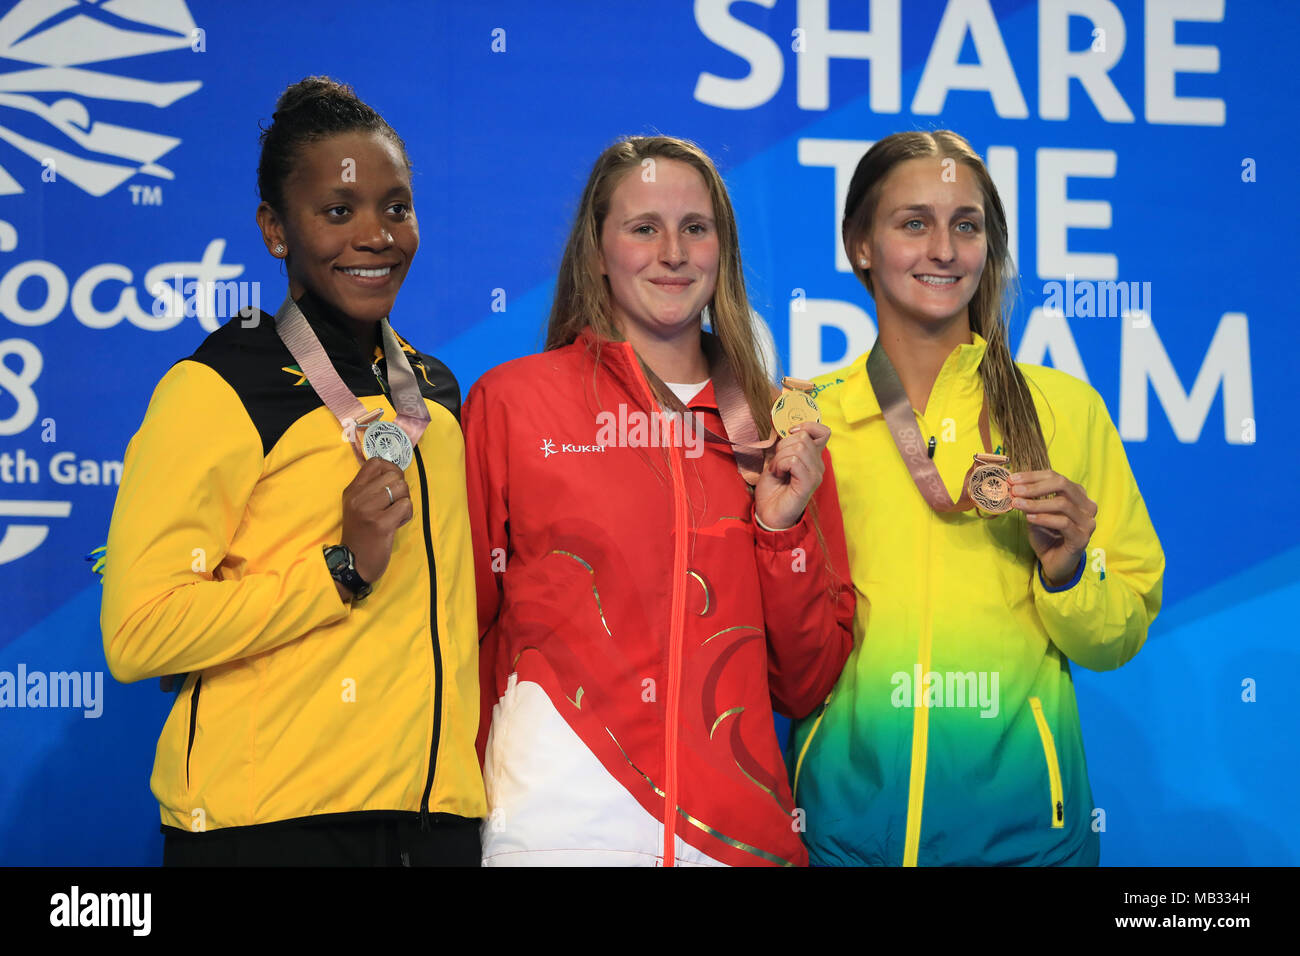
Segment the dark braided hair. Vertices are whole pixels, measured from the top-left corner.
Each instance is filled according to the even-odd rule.
[[[269,127],[263,128],[259,138],[261,152],[258,169],[258,187],[261,200],[267,203],[280,215],[284,214],[284,186],[291,172],[298,151],[305,145],[337,134],[358,131],[377,132],[387,137],[398,149],[409,173],[411,166],[403,140],[379,114],[356,96],[352,88],[324,76],[310,76],[288,87],[279,98]]]

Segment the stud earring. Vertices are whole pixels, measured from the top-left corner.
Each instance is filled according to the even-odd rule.
[[[276,256],[283,256],[286,252],[284,244],[276,244],[273,251]]]
[[[859,266],[864,269],[867,268],[868,264],[867,260],[864,258],[859,258]]]

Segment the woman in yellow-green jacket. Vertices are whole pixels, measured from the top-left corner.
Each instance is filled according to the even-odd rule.
[[[1002,305],[1012,272],[1003,207],[984,164],[961,136],[940,131],[899,133],[876,143],[859,164],[848,191],[843,239],[856,273],[876,302],[879,337],[870,354],[816,381],[823,420],[829,426],[854,582],[859,592],[853,653],[824,707],[793,727],[790,752],[796,803],[805,810],[811,861],[824,865],[1096,865],[1099,849],[1070,663],[1100,671],[1120,667],[1137,653],[1159,608],[1164,558],[1119,438],[1100,397],[1091,387],[1057,370],[1012,362]]]

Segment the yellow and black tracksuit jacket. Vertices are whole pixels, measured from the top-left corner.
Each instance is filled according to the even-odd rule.
[[[355,476],[359,465],[334,415],[324,406],[277,335],[272,316],[261,311],[256,320],[235,318],[210,335],[193,355],[172,367],[157,386],[140,429],[130,443],[109,534],[101,622],[108,665],[116,679],[127,682],[180,673],[188,674],[161,734],[151,782],[165,827],[208,831],[339,814],[447,813],[472,818],[485,815],[484,791],[474,746],[478,717],[477,624],[457,382],[446,367],[402,342],[432,418],[405,472],[415,517],[396,532],[390,563],[369,597],[350,606],[339,598],[321,549],[342,540],[342,492]],[[307,294],[298,303],[344,381],[365,406],[394,419],[382,350],[367,357],[334,310]]]

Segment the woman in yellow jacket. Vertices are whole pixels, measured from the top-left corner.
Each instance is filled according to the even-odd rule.
[[[816,382],[838,480],[853,579],[858,590],[854,651],[823,708],[794,726],[790,751],[796,804],[805,810],[811,861],[823,865],[1096,865],[1099,843],[1071,674],[1071,662],[1096,671],[1117,668],[1136,655],[1159,608],[1164,558],[1118,435],[1095,390],[1060,371],[1012,362],[1002,311],[1013,275],[1002,203],[982,161],[961,136],[940,131],[898,133],[875,144],[858,164],[848,194],[841,233],[855,272],[875,301],[879,334],[872,352]]]
[[[258,221],[269,252],[287,267],[289,295],[275,316],[260,312],[234,317],[165,374],[129,447],[109,535],[101,621],[109,669],[121,681],[187,674],[159,739],[151,784],[161,808],[166,865],[478,864],[485,795],[474,747],[478,712],[476,616],[458,387],[448,368],[398,338],[387,319],[419,243],[406,149],[395,131],[348,87],[314,76],[287,89],[262,140]]]

